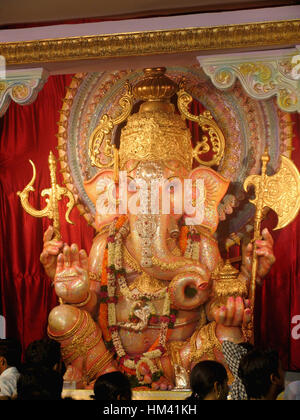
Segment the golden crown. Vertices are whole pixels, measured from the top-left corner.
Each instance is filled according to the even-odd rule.
[[[128,161],[164,161],[177,160],[188,170],[192,170],[192,163],[194,158],[200,163],[210,166],[219,163],[223,155],[225,144],[224,136],[208,111],[202,115],[196,116],[189,113],[188,106],[193,99],[183,88],[179,86],[165,74],[166,67],[144,69],[144,76],[132,89],[127,83],[127,91],[120,101],[123,112],[117,118],[113,119],[107,115],[103,116],[90,138],[89,149],[92,165],[102,168],[119,165],[122,170]],[[203,162],[199,157],[202,153],[206,153],[209,149],[208,142],[208,137],[204,136],[193,150],[190,130],[186,127],[185,118],[196,122],[208,133],[215,155],[211,162]],[[127,119],[127,124],[121,131],[119,154],[115,147],[113,152],[111,142],[106,136],[114,127]],[[131,115],[134,98],[143,101],[138,112]],[[171,97],[178,93],[178,107],[181,115],[175,113],[175,107],[170,101]]]

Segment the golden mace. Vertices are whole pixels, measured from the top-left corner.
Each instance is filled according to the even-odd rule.
[[[300,175],[298,170],[291,160],[281,154],[281,164],[277,173],[271,177],[266,174],[267,169],[267,165],[270,159],[267,147],[261,159],[262,163],[261,175],[251,175],[247,177],[244,183],[244,190],[248,190],[249,185],[253,185],[255,189],[255,198],[249,201],[256,206],[256,210],[254,222],[253,251],[253,255],[251,277],[249,292],[250,307],[252,308],[252,319],[249,324],[247,333],[248,337],[253,344],[254,340],[253,321],[254,316],[255,294],[257,271],[258,262],[256,241],[262,238],[260,232],[263,216],[263,210],[267,207],[275,211],[278,217],[278,223],[275,230],[285,227],[294,220],[298,213],[300,208]]]
[[[67,204],[68,209],[65,215],[66,221],[71,224],[74,224],[69,218],[70,213],[76,203],[71,192],[66,188],[59,186],[56,181],[56,160],[51,150],[48,158],[51,182],[51,187],[47,189],[42,190],[41,196],[49,196],[46,199],[47,204],[45,208],[41,210],[38,210],[32,207],[28,201],[28,196],[30,191],[35,191],[33,185],[36,178],[36,169],[34,164],[30,159],[29,161],[33,168],[33,176],[31,180],[21,193],[19,190],[17,193],[20,198],[22,206],[26,212],[35,217],[47,217],[53,220],[54,235],[54,239],[61,240],[58,201],[62,199],[63,196],[67,196],[70,200]]]

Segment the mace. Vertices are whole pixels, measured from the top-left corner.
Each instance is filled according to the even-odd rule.
[[[68,209],[65,215],[66,221],[71,224],[74,224],[69,218],[70,213],[75,204],[74,198],[71,192],[67,188],[59,186],[56,181],[56,160],[51,150],[48,158],[51,182],[51,187],[47,189],[42,190],[41,196],[47,196],[46,201],[47,204],[45,208],[41,210],[37,210],[30,205],[28,198],[30,191],[35,191],[33,185],[36,178],[36,169],[34,164],[30,159],[29,161],[33,168],[33,176],[31,180],[21,193],[19,190],[17,193],[20,198],[22,206],[26,212],[35,217],[41,218],[42,217],[47,217],[53,221],[54,235],[54,239],[58,241],[61,240],[59,212],[58,201],[62,199],[63,196],[67,196],[69,200],[67,204]]]
[[[244,183],[244,188],[246,192],[249,186],[253,185],[255,189],[255,198],[249,201],[256,206],[256,211],[254,221],[253,253],[251,277],[249,291],[249,296],[250,306],[252,310],[252,319],[248,325],[247,332],[248,339],[253,343],[254,341],[254,330],[253,326],[255,301],[255,293],[258,263],[258,257],[256,253],[257,248],[256,241],[261,239],[261,224],[263,217],[263,211],[266,207],[276,212],[278,219],[277,225],[274,230],[280,229],[286,226],[294,220],[298,213],[300,208],[300,175],[297,168],[290,159],[281,154],[281,164],[277,173],[272,176],[267,176],[267,165],[270,160],[267,147],[261,159],[262,163],[261,175],[251,175],[247,177]]]

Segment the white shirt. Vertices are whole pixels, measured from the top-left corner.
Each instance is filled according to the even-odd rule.
[[[12,396],[17,394],[17,381],[20,375],[16,367],[10,367],[5,370],[4,370],[0,376],[0,396],[7,396],[12,397]]]

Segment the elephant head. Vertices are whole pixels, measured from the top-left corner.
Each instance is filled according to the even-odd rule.
[[[176,282],[183,291],[189,286],[193,285],[197,292],[184,307],[191,309],[198,306],[207,299],[210,291],[210,271],[205,264],[176,255],[172,251],[172,244],[179,233],[180,226],[190,224],[202,226],[212,235],[218,226],[218,216],[217,207],[227,190],[229,182],[211,169],[202,166],[192,170],[193,152],[190,132],[181,116],[175,113],[175,107],[169,100],[178,87],[164,75],[164,71],[149,72],[136,90],[146,102],[142,103],[139,112],[129,116],[126,126],[121,131],[119,155],[120,173],[120,183],[114,184],[114,173],[111,169],[102,171],[85,186],[87,193],[96,206],[96,225],[99,229],[120,214],[128,214],[130,234],[126,241],[126,246],[145,272],[158,279]],[[178,294],[173,293],[175,306],[180,307]]]

